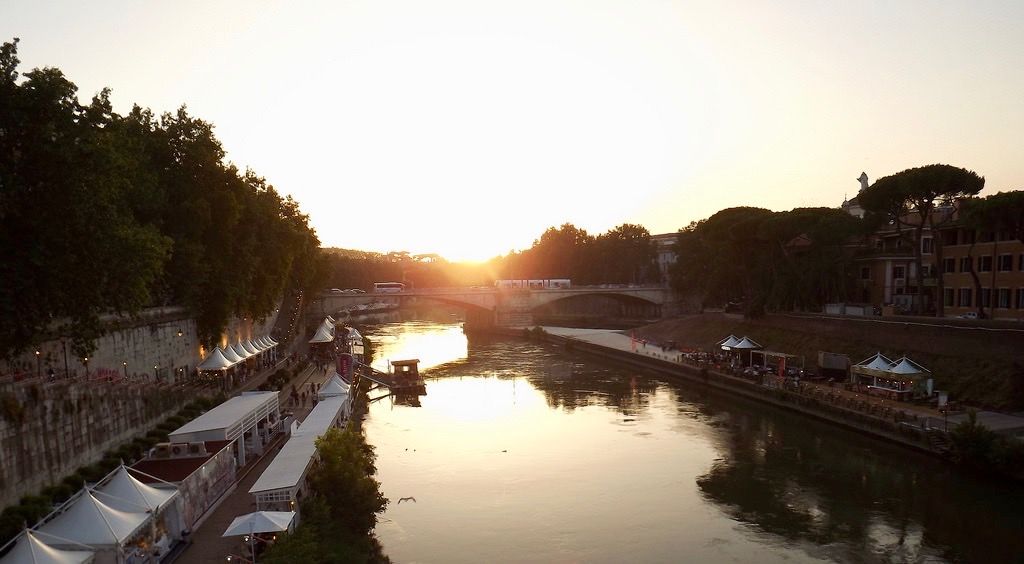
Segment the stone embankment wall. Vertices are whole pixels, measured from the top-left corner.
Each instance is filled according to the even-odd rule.
[[[115,448],[150,429],[195,397],[195,391],[186,392],[172,386],[180,378],[191,375],[206,353],[198,340],[195,321],[179,308],[154,308],[144,312],[135,320],[108,319],[113,329],[95,342],[96,350],[87,360],[75,356],[69,344],[55,338],[9,362],[0,363],[0,507],[14,503],[22,496],[36,493],[43,487],[59,482],[80,467],[98,462],[106,450]],[[276,311],[265,320],[232,319],[221,338],[220,345],[269,334],[279,316]]]
[[[117,328],[95,341],[96,349],[87,359],[76,356],[68,342],[56,339],[42,343],[36,349],[27,351],[9,363],[0,363],[0,388],[13,382],[35,379],[47,380],[51,368],[57,379],[64,378],[67,366],[67,377],[92,380],[124,379],[172,382],[193,372],[206,353],[198,339],[195,322],[182,308],[153,308],[142,313],[138,319],[131,322],[110,321]],[[266,319],[259,322],[249,319],[232,319],[221,338],[221,345],[268,334],[274,326],[278,315],[276,310]]]
[[[154,427],[195,397],[195,390],[147,384],[91,383],[64,380],[50,383],[36,382],[0,392],[0,507],[17,503],[21,496],[36,493],[45,486],[58,483],[81,467],[97,462],[106,450],[113,449]]]

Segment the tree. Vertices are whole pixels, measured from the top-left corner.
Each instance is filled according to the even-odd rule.
[[[918,293],[914,297],[914,308],[917,313],[923,313],[922,297],[924,285],[924,274],[922,260],[922,234],[927,227],[933,235],[933,250],[937,266],[941,267],[943,263],[942,241],[938,230],[953,223],[960,199],[975,195],[984,187],[985,180],[975,172],[945,164],[935,164],[905,170],[899,173],[881,178],[858,195],[858,200],[868,211],[884,215],[900,229],[908,226],[914,234],[913,243]],[[944,282],[940,272],[936,277],[938,295],[942,296],[944,292]],[[943,317],[944,301],[939,298],[936,302],[936,316]]]
[[[243,173],[224,161],[224,152],[209,123],[189,115],[185,107],[156,119],[151,111],[135,107],[124,117],[114,112],[106,88],[85,105],[78,102],[77,87],[56,68],[34,69],[19,82],[17,40],[0,46],[0,357],[9,357],[41,341],[59,336],[70,338],[76,355],[89,355],[95,339],[107,329],[100,317],[111,313],[131,316],[148,306],[174,304],[187,307],[196,318],[201,338],[208,345],[217,339],[231,316],[262,318],[271,312],[287,284],[303,287],[319,276],[318,240],[298,206],[249,170]]]
[[[314,491],[323,498],[331,513],[333,519],[355,534],[368,534],[376,524],[377,514],[384,511],[388,501],[379,490],[380,484],[372,477],[376,474],[374,448],[367,444],[359,431],[349,429],[343,430],[331,429],[316,441],[320,463],[311,475],[311,484]]]

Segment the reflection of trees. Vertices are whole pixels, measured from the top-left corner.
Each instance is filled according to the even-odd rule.
[[[723,435],[729,458],[718,461],[696,482],[707,498],[721,505],[733,517],[790,540],[805,540],[821,546],[839,543],[861,554],[885,552],[887,559],[900,560],[937,555],[956,560],[981,561],[1005,561],[1024,552],[1024,541],[1019,534],[1021,510],[994,488],[958,474],[934,460],[868,440],[853,433],[802,418],[756,406],[741,411],[732,405],[729,428]],[[985,523],[974,522],[969,515],[986,515]],[[1011,489],[1019,502],[1022,491],[1018,486]],[[924,532],[920,541],[911,534],[919,528]]]
[[[620,370],[602,367],[565,356],[552,346],[473,334],[469,342],[467,358],[431,368],[427,377],[432,378],[473,375],[512,378],[524,377],[537,389],[543,392],[549,407],[570,411],[585,406],[602,406],[614,408],[625,415],[636,415],[648,407],[648,397],[657,389],[656,381]]]

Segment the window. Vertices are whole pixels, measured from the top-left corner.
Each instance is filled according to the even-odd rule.
[[[972,307],[972,288],[960,288],[959,293],[959,298],[958,307]]]
[[[953,273],[957,271],[955,269],[956,265],[956,258],[945,258],[943,261],[943,273]]]
[[[922,254],[931,254],[933,251],[933,241],[932,237],[922,237],[921,243],[922,247]]]
[[[1019,270],[1024,271],[1024,254],[1023,252],[1020,256],[1019,263]]]
[[[960,272],[971,272],[971,257],[962,257],[960,265]]]
[[[958,230],[948,230],[942,232],[941,236],[944,246],[953,246],[958,244]]]
[[[972,230],[963,230],[963,236],[961,240],[961,244],[970,244],[975,242],[976,236],[976,231]]]
[[[1011,254],[998,255],[998,271],[1003,272],[1007,272],[1012,271],[1013,267],[1013,255]]]
[[[990,242],[994,241],[995,237],[995,233],[992,231],[980,231],[979,242],[984,243]]]
[[[934,276],[934,269],[932,265],[928,264],[922,264],[922,278],[930,278]]]
[[[943,288],[943,300],[944,306],[949,307],[954,306],[954,288]]]
[[[997,291],[997,296],[996,307],[1006,309],[1010,308],[1010,288],[999,288]]]
[[[870,273],[870,267],[861,267],[861,276],[860,276],[862,280],[867,280],[871,278]]]
[[[893,278],[897,280],[905,279],[905,268],[902,266],[893,267]]]
[[[986,255],[978,258],[978,272],[991,272],[993,264],[992,256]]]
[[[1018,288],[1017,292],[1016,309],[1024,309],[1024,288]]]
[[[980,301],[980,305],[984,307],[991,307],[992,289],[990,288],[982,288],[979,297]]]

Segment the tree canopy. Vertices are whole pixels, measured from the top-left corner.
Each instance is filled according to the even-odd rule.
[[[830,301],[843,299],[851,289],[850,276],[852,256],[844,250],[844,243],[861,232],[860,220],[836,208],[799,208],[784,212],[773,212],[762,208],[738,207],[723,210],[706,219],[691,224],[679,232],[676,248],[677,259],[671,273],[671,285],[681,295],[693,297],[702,305],[724,305],[730,302],[744,302],[748,314],[757,315],[766,308],[787,310],[813,308]]]
[[[314,279],[318,239],[294,199],[280,196],[262,177],[224,162],[225,154],[211,124],[188,114],[186,108],[159,116],[137,106],[123,117],[112,110],[109,90],[100,91],[88,104],[79,103],[76,86],[56,68],[36,69],[19,76],[16,39],[0,47],[0,291],[0,356],[11,356],[44,339],[67,336],[80,356],[91,352],[93,340],[104,332],[100,316],[111,313],[133,314],[147,306],[182,305],[196,316],[201,339],[208,343],[216,339],[231,316],[265,317],[271,312],[288,284],[305,285]]]
[[[934,164],[906,170],[881,178],[858,195],[858,200],[867,212],[893,224],[899,232],[905,227],[913,234],[912,245],[916,266],[916,288],[924,288],[925,271],[922,259],[922,240],[926,227],[933,233],[954,220],[959,202],[968,197],[978,194],[984,187],[985,179],[973,171],[944,164]],[[943,256],[941,237],[932,237],[936,261],[941,265]],[[925,305],[921,300],[921,292],[915,294],[915,309],[922,314]],[[940,298],[935,304],[937,317],[943,317],[943,302]],[[940,276],[936,278],[939,296],[943,295],[944,279]]]

